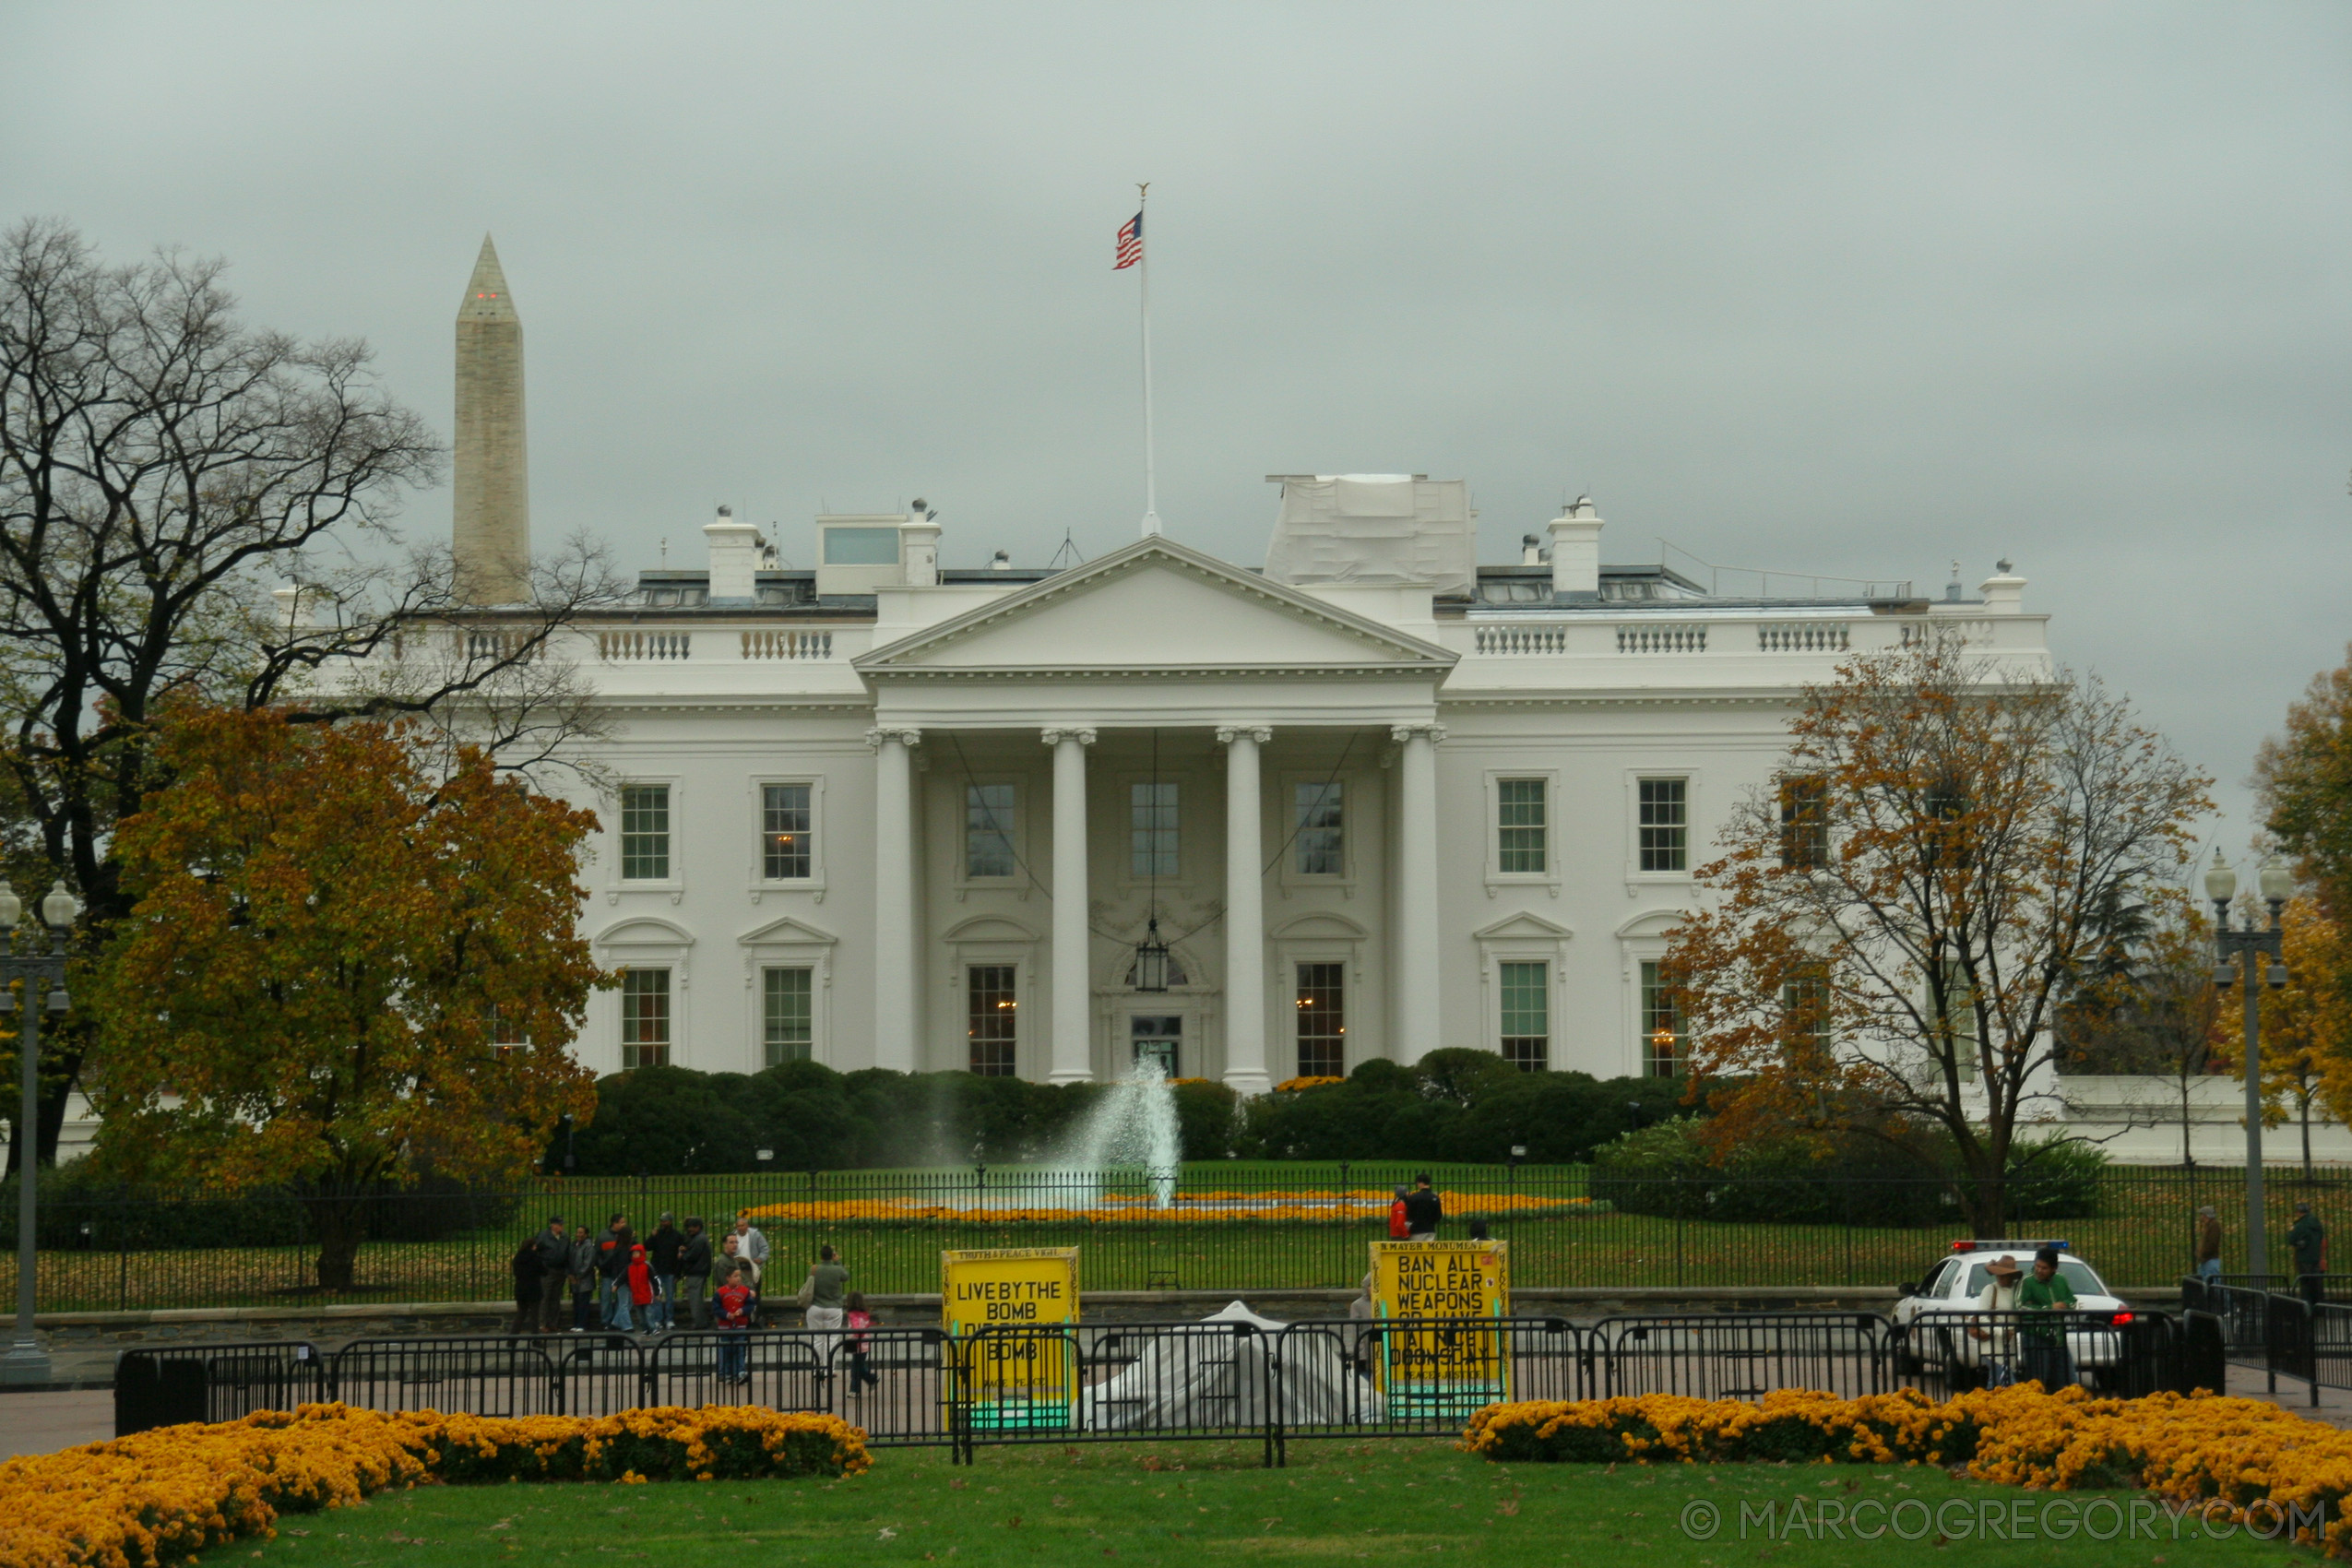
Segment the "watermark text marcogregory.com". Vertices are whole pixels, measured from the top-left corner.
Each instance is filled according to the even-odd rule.
[[[1680,1526],[1686,1538],[1702,1542],[1728,1536],[1742,1540],[1959,1540],[1972,1538],[2017,1541],[2088,1539],[2188,1542],[2221,1538],[2241,1533],[2266,1540],[2295,1539],[2301,1531],[2319,1532],[2324,1522],[2323,1503],[2278,1504],[2257,1499],[2239,1519],[2232,1505],[2216,1498],[2179,1503],[2143,1497],[2076,1497],[2045,1495],[2012,1498],[1889,1499],[1866,1497],[1721,1504],[1709,1498],[1693,1499],[1681,1512]]]

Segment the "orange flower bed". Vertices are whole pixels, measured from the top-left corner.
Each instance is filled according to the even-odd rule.
[[[736,1407],[642,1408],[606,1418],[542,1417],[505,1419],[420,1412],[384,1414],[334,1404],[256,1414],[231,1423],[161,1428],[118,1440],[0,1462],[0,1562],[10,1568],[148,1568],[186,1560],[204,1548],[245,1536],[272,1536],[278,1516],[345,1505],[382,1490],[429,1484],[517,1480],[645,1480],[861,1473],[871,1465],[862,1431],[833,1417]]]
[[[2138,1399],[2097,1398],[2077,1386],[2049,1396],[2027,1384],[1970,1392],[1939,1403],[1914,1390],[1848,1399],[1812,1391],[1779,1391],[1753,1403],[1657,1396],[1574,1402],[1526,1402],[1490,1407],[1473,1418],[1463,1440],[1467,1450],[1496,1461],[1920,1463],[1964,1467],[1973,1479],[2039,1490],[2132,1487],[2179,1505],[2204,1503],[2232,1521],[2268,1525],[2325,1510],[2324,1534],[2302,1527],[2298,1538],[2339,1558],[2352,1554],[2352,1435],[2255,1399],[2160,1394]]]
[[[1385,1218],[1394,1196],[1390,1192],[1367,1189],[1351,1191],[1205,1191],[1176,1194],[1165,1208],[1147,1194],[1104,1194],[1088,1206],[1016,1206],[990,1192],[991,1202],[966,1208],[913,1197],[788,1202],[743,1209],[740,1214],[757,1222],[1081,1222],[1103,1224],[1238,1221],[1357,1225]],[[1452,1201],[1450,1217],[1542,1217],[1607,1212],[1608,1206],[1585,1197],[1563,1197],[1529,1194],[1467,1195]],[[1021,1190],[1016,1186],[1005,1189],[1008,1198]]]

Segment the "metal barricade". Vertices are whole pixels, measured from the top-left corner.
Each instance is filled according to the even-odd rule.
[[[968,1464],[979,1443],[1204,1438],[1258,1439],[1272,1446],[1266,1387],[1271,1340],[1252,1323],[1208,1320],[1190,1323],[1045,1325],[989,1324],[953,1343],[948,1368],[946,1414],[959,1456]]]
[[[1592,1398],[1666,1393],[1707,1399],[1753,1399],[1778,1388],[1812,1388],[1849,1397],[1883,1391],[1888,1385],[1888,1353],[1893,1327],[1885,1318],[1871,1313],[1688,1314],[1606,1318],[1587,1332],[1586,1394]]]
[[[2137,1383],[2156,1386],[2168,1374],[2148,1359],[2162,1357],[2168,1343],[2168,1319],[2132,1311],[2034,1311],[1923,1312],[1900,1329],[1892,1361],[1901,1378],[1939,1397],[1972,1388],[2033,1381],[2050,1390],[2078,1382],[2105,1393],[2120,1393]],[[2160,1326],[2133,1331],[2143,1323]]]
[[[1579,1397],[1586,1337],[1573,1324],[1558,1319],[1357,1319],[1290,1323],[1275,1338],[1268,1375],[1271,1410],[1268,1441],[1271,1462],[1284,1464],[1290,1439],[1459,1434],[1472,1414],[1491,1404],[1524,1400],[1568,1400]]]
[[[831,1411],[867,1431],[869,1446],[916,1446],[948,1443],[952,1438],[946,1406],[952,1342],[944,1330],[936,1326],[901,1326],[841,1332],[828,1352],[826,1381]]]
[[[260,1409],[284,1410],[329,1398],[327,1365],[309,1342],[255,1342],[130,1349],[117,1355],[113,1384],[114,1434],[118,1437],[162,1426],[234,1420]]]
[[[2182,1312],[2180,1327],[2180,1384],[2178,1391],[2186,1394],[2203,1390],[2215,1395],[2226,1393],[2228,1360],[2225,1324],[2217,1315],[2204,1311],[2192,1309]]]
[[[564,1413],[567,1378],[558,1371],[555,1356],[584,1359],[591,1369],[634,1359],[636,1347],[617,1334],[544,1338],[489,1337],[357,1340],[344,1346],[333,1356],[330,1377],[335,1397],[353,1407],[386,1411],[429,1409],[505,1417]]]
[[[675,1406],[740,1405],[788,1411],[815,1411],[828,1408],[823,1376],[825,1362],[821,1336],[799,1330],[696,1330],[663,1334],[644,1356],[645,1376],[638,1402],[652,1407]]]
[[[2302,1297],[2273,1292],[2264,1298],[2263,1366],[2268,1375],[2267,1391],[2275,1395],[2279,1373],[2306,1381],[2311,1406],[2318,1406],[2320,1386],[2316,1367],[2315,1309]]]
[[[2220,1320],[2226,1354],[2231,1362],[2259,1369],[2267,1367],[2268,1292],[2260,1289],[2192,1277],[2182,1281],[2182,1301],[2185,1309],[2207,1313]]]

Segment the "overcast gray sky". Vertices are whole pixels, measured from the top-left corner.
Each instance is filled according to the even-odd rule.
[[[632,566],[701,560],[698,528],[725,499],[806,564],[816,511],[890,508],[919,493],[942,509],[947,564],[1043,560],[1068,532],[1091,555],[1131,539],[1141,510],[1135,275],[1111,270],[1113,232],[1150,179],[1161,512],[1172,535],[1247,564],[1262,561],[1277,471],[1418,471],[1471,481],[1491,561],[1578,490],[1597,497],[1610,561],[1655,560],[1660,537],[1716,563],[1942,583],[1955,557],[1970,588],[2009,555],[2065,658],[2120,683],[2220,785],[2240,842],[2251,753],[2310,673],[2344,659],[2352,538],[2352,9],[2340,5],[1895,6],[115,6],[84,2],[0,10],[0,215],[61,214],[118,258],[166,242],[227,256],[251,319],[303,332],[364,335],[398,395],[448,429],[452,321],[481,232],[494,232],[527,333],[535,533],[602,532]],[[412,528],[445,534],[447,490],[414,500]]]

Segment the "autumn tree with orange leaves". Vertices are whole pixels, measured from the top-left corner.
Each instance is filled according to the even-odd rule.
[[[2179,877],[2193,850],[2188,825],[2209,808],[2204,779],[2093,679],[2022,674],[1941,633],[1912,646],[1849,659],[1832,683],[1807,691],[1776,782],[1738,802],[1724,831],[1724,856],[1697,873],[1705,906],[1676,930],[1668,953],[1690,1035],[1692,1091],[1716,1106],[1702,1134],[1724,1147],[1791,1130],[1884,1139],[1920,1153],[1946,1180],[1979,1235],[2004,1229],[2008,1188],[2055,1059],[2055,1017],[2109,944],[2106,925]]]
[[[594,817],[503,778],[481,753],[434,751],[406,723],[292,724],[281,712],[206,709],[174,715],[157,741],[172,781],[122,826],[116,852],[136,903],[98,967],[90,1000],[103,1025],[93,1099],[102,1117],[100,1156],[127,1174],[232,1187],[287,1186],[301,1194],[316,1225],[320,1287],[351,1286],[363,1190],[411,1180],[426,1158],[442,1173],[507,1180],[529,1169],[562,1115],[593,1111],[593,1078],[566,1051],[602,978],[575,926],[584,893],[575,879]]]

